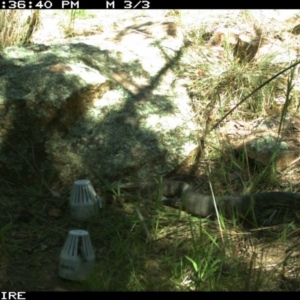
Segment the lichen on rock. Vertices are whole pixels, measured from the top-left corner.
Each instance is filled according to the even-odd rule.
[[[128,39],[121,39],[114,42],[103,39],[99,45],[79,43],[59,44],[48,46],[40,45],[6,48],[0,64],[0,96],[2,107],[0,113],[1,137],[0,135],[2,168],[13,179],[16,169],[21,177],[31,171],[31,180],[37,175],[44,177],[51,173],[57,174],[57,180],[63,185],[68,185],[80,178],[89,178],[96,183],[133,177],[144,179],[172,171],[198,144],[199,125],[194,122],[191,102],[183,86],[175,80],[171,67],[180,59],[180,52],[185,44],[167,54],[161,50],[158,40],[151,44],[151,37],[143,38],[139,35],[139,47],[129,47]],[[175,37],[166,36],[163,40],[164,44]],[[151,62],[149,71],[146,67]]]

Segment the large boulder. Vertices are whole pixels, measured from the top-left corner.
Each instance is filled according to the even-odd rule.
[[[29,45],[25,47],[9,47],[0,55],[0,118],[1,172],[8,182],[34,183],[38,180],[48,183],[54,181],[67,188],[75,179],[88,178],[95,184],[105,181],[125,179],[129,177],[145,180],[155,175],[164,174],[174,169],[198,144],[199,126],[194,122],[192,104],[186,92],[183,82],[177,81],[172,71],[177,65],[185,45],[184,38],[174,23],[155,24],[148,22],[138,26],[131,26],[118,33],[115,37],[102,35],[90,37],[83,42],[66,43],[51,45]]]

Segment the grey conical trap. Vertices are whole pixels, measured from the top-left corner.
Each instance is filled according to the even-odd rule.
[[[84,230],[70,230],[67,239],[61,251],[59,265],[59,276],[66,279],[73,280],[81,280],[85,279],[89,276],[93,269],[95,264],[95,256],[94,252],[88,232]]]

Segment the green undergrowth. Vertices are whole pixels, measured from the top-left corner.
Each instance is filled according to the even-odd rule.
[[[30,282],[30,276],[25,279],[28,289],[35,289],[34,285],[41,279],[40,274],[43,268],[53,273],[54,283],[66,290],[123,291],[129,290],[140,291],[151,291],[174,290],[180,291],[247,290],[266,290],[278,288],[276,281],[280,275],[280,269],[289,258],[283,257],[272,272],[267,271],[260,265],[261,251],[270,251],[270,249],[261,249],[263,243],[276,244],[286,244],[289,236],[294,236],[298,226],[294,223],[263,230],[245,226],[237,219],[227,220],[220,215],[218,219],[200,219],[174,209],[150,202],[141,203],[133,201],[105,205],[98,215],[86,221],[75,221],[68,215],[68,199],[36,196],[16,194],[2,197],[1,208],[3,212],[1,220],[0,240],[2,257],[9,260],[12,268],[16,267],[25,257],[30,257],[30,271],[36,274],[34,282]],[[87,280],[80,282],[66,281],[58,278],[58,263],[60,251],[70,229],[88,229],[96,255],[96,265],[94,271]],[[37,256],[51,258],[51,264],[44,264],[42,269]],[[8,277],[14,271],[7,266]],[[42,284],[38,290],[48,289]],[[8,282],[2,288],[7,288]]]

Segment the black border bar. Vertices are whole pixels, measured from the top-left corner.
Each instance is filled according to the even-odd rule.
[[[263,7],[258,8],[253,2],[251,8],[251,3],[247,3],[248,6],[242,7],[240,2],[238,7],[236,6],[237,2],[222,2],[214,3],[206,1],[198,1],[194,0],[184,1],[176,1],[176,2],[161,0],[104,0],[98,1],[76,0],[59,0],[61,1],[53,0],[21,0],[17,1],[11,0],[1,0],[0,5],[0,9],[73,9],[108,9],[112,10],[116,9],[129,10],[163,9],[281,9],[291,9],[291,7],[274,7],[274,3],[269,2],[269,8],[266,2]],[[296,9],[300,9],[300,4]]]

